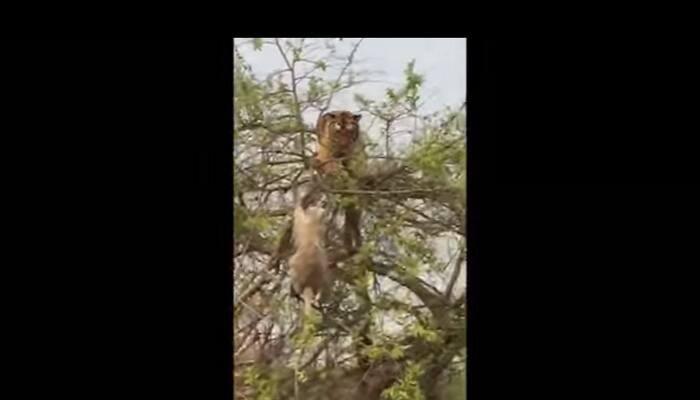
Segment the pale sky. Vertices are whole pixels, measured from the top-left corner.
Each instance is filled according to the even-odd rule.
[[[373,100],[381,100],[385,95],[386,88],[399,88],[404,83],[404,69],[411,60],[415,59],[415,71],[425,77],[420,97],[426,102],[420,111],[425,114],[441,110],[448,106],[457,109],[466,99],[466,38],[366,38],[360,45],[355,56],[357,62],[354,67],[355,71],[366,70],[381,72],[370,77],[382,82],[361,84],[335,96],[330,109],[345,109],[352,110],[356,108],[353,98],[355,92]],[[250,39],[233,39],[242,56],[251,67],[255,76],[259,79],[277,70],[283,69],[285,65],[275,45],[266,45],[259,51],[255,51],[251,45],[242,45]],[[445,260],[449,258],[448,247],[456,248],[457,240],[442,239],[436,247],[438,257]],[[335,40],[339,54],[346,55],[359,38],[344,38],[342,42]],[[466,269],[462,268],[457,287],[465,288],[466,284]],[[316,114],[303,115],[304,119],[311,125],[315,124]],[[327,77],[333,79],[338,75],[336,70],[329,69]],[[439,284],[432,279],[428,280],[442,288],[444,282]],[[449,278],[448,272],[443,278]]]
[[[354,91],[375,100],[383,97],[387,88],[399,86],[404,80],[403,70],[412,59],[416,59],[415,70],[425,78],[422,97],[426,100],[423,110],[428,113],[442,109],[446,106],[459,107],[466,99],[466,38],[365,38],[356,52],[357,65],[354,69],[364,69],[383,72],[371,78],[383,80],[379,83],[365,83],[347,91],[335,99],[331,108],[345,108],[352,109],[354,105],[353,97]],[[275,46],[264,46],[262,51],[256,51],[249,45],[240,46],[245,39],[235,39],[241,54],[250,65],[258,79],[275,70],[283,68],[284,64]],[[358,38],[344,38],[342,42],[336,41],[340,54],[346,54]],[[332,72],[328,74],[334,76]]]

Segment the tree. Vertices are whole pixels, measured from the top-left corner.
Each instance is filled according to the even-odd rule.
[[[302,322],[298,304],[290,294],[285,262],[292,249],[290,242],[292,201],[291,187],[309,182],[305,172],[316,146],[315,118],[330,108],[336,96],[350,88],[359,91],[369,71],[355,71],[356,55],[362,41],[255,39],[235,42],[234,83],[234,379],[236,398],[281,399],[326,399],[331,392],[334,399],[447,399],[446,381],[458,382],[464,371],[466,327],[466,289],[455,284],[466,267],[466,114],[465,105],[424,116],[420,95],[424,77],[415,72],[413,61],[406,66],[404,85],[387,89],[382,100],[355,95],[356,111],[369,116],[367,144],[368,168],[358,177],[323,182],[319,191],[333,211],[352,201],[363,210],[363,244],[357,252],[348,251],[339,239],[340,221],[335,215],[329,220],[327,247],[335,267],[332,291],[323,300],[323,313]],[[259,78],[238,52],[243,45],[260,51],[275,50],[285,67]]]

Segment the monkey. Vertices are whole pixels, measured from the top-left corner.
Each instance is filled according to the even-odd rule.
[[[292,290],[302,297],[304,304],[304,313],[308,315],[311,310],[313,302],[319,300],[322,292],[328,284],[329,275],[327,254],[322,246],[321,239],[323,235],[323,227],[322,218],[324,210],[320,207],[308,207],[304,209],[300,200],[295,207],[293,216],[292,235],[295,251],[288,261],[291,270]]]
[[[318,153],[312,165],[322,174],[336,174],[339,170],[339,162],[350,175],[355,178],[363,173],[366,165],[366,156],[364,152],[364,145],[360,134],[359,123],[362,116],[348,111],[331,111],[320,116],[317,124],[318,142]],[[349,252],[353,252],[362,245],[360,229],[361,211],[356,205],[347,205],[345,209],[345,225],[343,235],[344,245]]]

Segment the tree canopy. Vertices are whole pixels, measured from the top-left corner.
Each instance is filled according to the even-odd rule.
[[[357,55],[361,53],[361,41],[340,47],[338,39],[253,39],[235,41],[234,80],[234,378],[236,399],[454,399],[465,397],[466,289],[466,104],[457,104],[434,113],[423,112],[422,88],[425,80],[412,61],[405,67],[403,84],[387,87],[382,99],[363,95],[363,84],[371,80],[372,71],[357,70]],[[333,101],[350,92],[354,93],[353,112],[363,114],[362,124],[367,163],[360,175],[325,184],[319,191],[331,207],[352,203],[362,209],[362,247],[349,253],[338,238],[341,222],[332,214],[326,247],[335,266],[332,290],[322,301],[322,312],[303,320],[299,303],[291,294],[286,261],[291,252],[292,188],[308,179],[308,165],[316,150],[316,118],[325,111],[339,108]],[[259,76],[238,51],[242,48],[275,51],[284,67],[265,76]]]

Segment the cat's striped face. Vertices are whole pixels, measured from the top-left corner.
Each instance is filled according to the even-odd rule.
[[[359,122],[361,118],[361,114],[356,114],[346,111],[335,111],[324,114],[329,132],[334,143],[337,143],[338,146],[344,149],[349,149],[356,141],[359,135]]]

